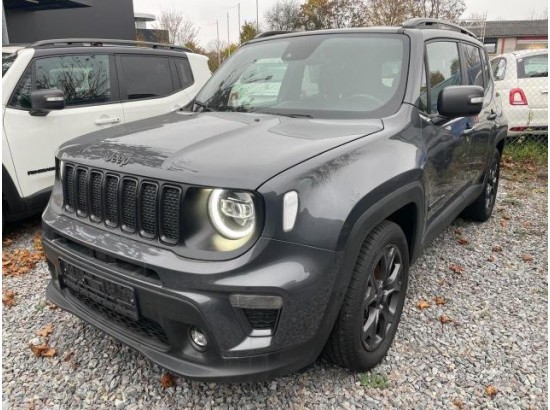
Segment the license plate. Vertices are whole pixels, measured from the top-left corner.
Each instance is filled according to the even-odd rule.
[[[98,305],[111,311],[137,321],[139,317],[135,294],[135,290],[131,287],[110,281],[99,276],[76,267],[61,260],[62,277],[61,275],[62,284],[75,296],[88,305]]]

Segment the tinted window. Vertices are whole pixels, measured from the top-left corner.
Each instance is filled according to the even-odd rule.
[[[264,112],[274,114],[311,116],[317,118],[362,118],[389,115],[397,110],[401,103],[404,91],[408,52],[406,38],[400,35],[368,35],[347,34],[331,35],[320,34],[291,37],[249,44],[240,48],[213,76],[197,96],[197,100],[207,105],[208,109],[218,111]]]
[[[467,78],[466,85],[478,85],[483,87],[484,85],[482,66],[480,52],[479,48],[468,44],[463,44],[465,62]]]
[[[483,73],[485,88],[486,90],[490,88],[492,85],[491,68],[488,59],[487,53],[483,50],[482,49],[480,50],[481,54],[483,67]]]
[[[25,72],[20,79],[8,103],[8,106],[21,109],[31,109],[31,104],[30,96],[32,83],[31,80],[31,71],[29,67]]]
[[[462,83],[461,74],[459,53],[458,48],[458,44],[453,42],[435,42],[427,44],[427,54],[429,73],[428,78],[430,91],[429,96],[430,104],[431,108],[430,112],[433,113],[437,112],[437,99],[439,94],[442,89],[450,85],[458,85]]]
[[[169,58],[165,57],[145,56],[128,56],[126,55],[121,57],[126,94],[129,100],[160,97],[172,93],[175,89],[172,82],[172,78],[170,69]]]
[[[105,55],[67,55],[39,59],[35,60],[36,83],[36,89],[59,89],[64,92],[66,105],[72,106],[103,103],[111,100],[111,86],[109,56]]]
[[[535,55],[522,58],[518,58],[518,78],[525,78],[548,77],[548,58],[547,53],[543,55]]]
[[[176,67],[178,76],[180,80],[180,84],[182,89],[186,88],[193,84],[194,80],[191,68],[188,60],[186,59],[178,58],[174,60]]]
[[[506,59],[502,58],[498,58],[491,61],[491,67],[494,79],[497,81],[502,80],[504,79],[506,72],[506,67],[507,63]]]
[[[419,108],[421,111],[428,112],[428,89],[426,73],[426,68],[425,64],[423,64],[421,74],[420,96],[419,103]]]

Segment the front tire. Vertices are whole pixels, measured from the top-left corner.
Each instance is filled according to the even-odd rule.
[[[382,361],[389,349],[395,336],[405,300],[409,269],[409,255],[406,237],[398,225],[389,221],[384,221],[367,236],[360,250],[349,286],[338,317],[325,349],[325,355],[331,362],[353,370],[364,371],[372,368]]]
[[[500,153],[498,149],[494,148],[485,182],[483,187],[483,191],[477,199],[463,211],[463,216],[478,222],[484,222],[488,220],[492,214],[496,200],[498,188],[500,171]]]

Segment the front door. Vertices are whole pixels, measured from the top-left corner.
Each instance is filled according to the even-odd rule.
[[[4,126],[10,152],[16,170],[18,183],[23,197],[28,197],[52,186],[54,181],[55,153],[60,145],[71,139],[84,134],[109,127],[123,122],[123,114],[122,107],[118,100],[117,88],[112,80],[114,76],[110,56],[77,54],[39,58],[35,59],[27,71],[22,77],[7,105],[4,116]],[[30,91],[55,88],[64,91],[66,104],[64,109],[50,112],[45,116],[30,116]]]

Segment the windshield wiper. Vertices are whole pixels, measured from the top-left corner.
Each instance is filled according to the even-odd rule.
[[[546,77],[548,76],[548,72],[542,72],[540,73],[536,73],[529,76],[529,78]]]
[[[200,101],[195,99],[193,102],[193,103],[203,109],[201,110],[204,111],[208,111],[210,112],[215,111],[206,104]]]
[[[311,119],[314,118],[312,115],[299,113],[284,113],[266,110],[258,109],[256,110],[249,110],[249,112],[254,112],[264,114],[272,115],[276,115],[294,118],[307,118]]]

